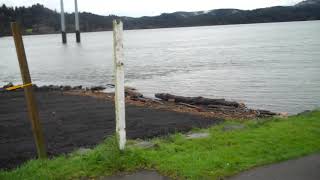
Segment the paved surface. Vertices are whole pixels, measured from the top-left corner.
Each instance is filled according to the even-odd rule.
[[[256,168],[240,174],[227,180],[320,180],[320,154],[315,154],[317,155],[313,155],[301,158],[267,166],[261,167]],[[141,171],[133,174],[112,176],[113,177],[105,177],[98,180],[171,180],[167,177],[164,177],[153,171]]]
[[[115,128],[114,102],[89,97],[65,95],[57,92],[36,92],[38,105],[40,113],[40,119],[42,123],[45,135],[49,155],[52,156],[63,153],[67,153],[79,148],[90,148],[102,142],[106,136],[113,135]],[[28,118],[24,92],[0,93],[0,168],[13,168],[30,159],[36,157],[36,151],[32,134],[30,122]],[[204,128],[219,122],[222,120],[211,118],[207,118],[169,111],[163,110],[157,110],[148,108],[132,106],[126,106],[126,121],[127,137],[132,139],[139,138],[150,138],[156,136],[161,136],[176,132],[183,132],[191,130],[194,127]]]
[[[169,178],[159,175],[157,172],[153,171],[141,171],[134,174],[124,175],[122,175],[109,177],[98,179],[101,180],[170,180]]]
[[[312,155],[294,160],[290,160],[282,163],[260,167],[242,173],[236,176],[229,179],[230,180],[320,180],[320,154],[315,154],[317,155]]]

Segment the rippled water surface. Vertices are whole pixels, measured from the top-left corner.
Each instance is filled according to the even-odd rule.
[[[151,96],[155,93],[164,92],[190,96],[202,96],[214,98],[225,98],[245,102],[249,107],[269,109],[273,111],[295,113],[305,110],[320,107],[320,21],[310,21],[308,22],[272,23],[262,24],[215,26],[125,31],[126,84],[137,88],[147,96]],[[68,45],[62,45],[60,35],[47,35],[25,36],[24,40],[26,52],[33,81],[38,84],[75,85],[91,86],[112,83],[113,66],[112,53],[112,32],[99,32],[97,33],[82,33],[82,44],[76,44],[74,34],[68,34]],[[0,85],[10,82],[21,83],[20,75],[12,37],[0,38]]]

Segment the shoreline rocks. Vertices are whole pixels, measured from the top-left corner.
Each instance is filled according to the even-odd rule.
[[[102,86],[98,86],[88,87],[85,88],[81,85],[76,86],[64,85],[47,85],[39,86],[35,84],[33,84],[33,89],[36,91],[71,91],[75,90],[82,91],[101,91],[107,88],[107,87]],[[13,83],[9,83],[0,88],[3,91],[8,91],[5,89],[14,86],[14,84]],[[24,88],[21,88],[17,89],[12,91],[22,91],[23,89]]]
[[[240,119],[262,118],[269,117],[285,117],[289,115],[286,113],[277,113],[266,110],[252,109],[247,108],[245,104],[241,102],[229,101],[222,99],[213,99],[201,97],[188,97],[172,95],[173,94],[161,93],[155,94],[156,99],[148,98],[144,97],[142,93],[138,92],[136,88],[125,86],[125,93],[126,101],[133,105],[149,107],[149,108],[164,109],[185,113],[189,113],[207,116]],[[100,92],[108,88],[114,88],[114,84],[109,84],[105,86],[95,86],[91,87],[75,86],[67,86],[50,85],[38,86],[34,84],[33,87],[35,91],[40,91],[51,92],[55,91],[60,92],[67,94],[73,95],[90,96],[97,98],[101,98],[111,100],[113,100],[114,93]],[[14,86],[12,83],[7,83],[0,92],[7,92],[5,88]],[[23,91],[23,89],[17,89],[16,91]]]

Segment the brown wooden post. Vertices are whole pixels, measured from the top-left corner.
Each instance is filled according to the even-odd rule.
[[[40,158],[46,158],[47,156],[43,133],[39,118],[39,113],[37,107],[37,106],[33,92],[33,90],[32,86],[25,86],[24,89],[27,105],[29,117],[31,121],[33,134],[35,139],[36,146],[39,159]],[[11,23],[11,27],[14,40],[18,59],[22,78],[24,84],[27,84],[32,83],[29,71],[26,57],[22,38],[21,31],[19,26],[16,22],[12,22],[14,23]]]

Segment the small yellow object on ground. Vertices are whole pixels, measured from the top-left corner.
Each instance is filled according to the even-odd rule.
[[[14,86],[7,88],[5,89],[9,91],[13,90],[26,87],[28,86],[32,86],[32,83],[27,83],[29,84],[19,85]]]

